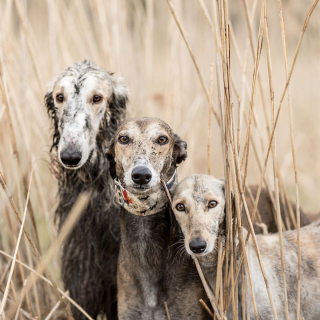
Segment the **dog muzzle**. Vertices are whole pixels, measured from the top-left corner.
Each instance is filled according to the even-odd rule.
[[[167,198],[166,194],[163,188],[161,186],[160,190],[149,195],[140,195],[138,196],[131,193],[122,186],[120,180],[117,178],[114,179],[115,185],[115,192],[118,203],[122,206],[129,212],[136,215],[142,216],[146,216],[154,214],[164,210],[169,204]],[[175,184],[176,180],[176,170],[173,175],[170,179],[166,184],[168,191]]]

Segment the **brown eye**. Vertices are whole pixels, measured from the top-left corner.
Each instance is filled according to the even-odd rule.
[[[167,143],[168,142],[168,138],[164,136],[162,136],[158,138],[158,143],[161,145],[163,145]]]
[[[176,206],[176,209],[179,211],[185,211],[185,207],[184,204],[180,203],[179,202]]]
[[[98,95],[94,95],[93,98],[93,103],[98,103],[102,101],[102,97]]]
[[[118,141],[122,144],[127,144],[129,142],[129,138],[126,136],[120,136],[118,139]]]
[[[63,94],[58,94],[56,97],[57,102],[63,103],[62,102],[64,101],[64,97]]]
[[[210,202],[209,200],[208,206],[209,208],[213,208],[217,206],[218,202],[213,200],[211,200]]]

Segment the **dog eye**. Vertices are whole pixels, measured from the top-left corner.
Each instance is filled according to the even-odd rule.
[[[129,138],[126,136],[120,136],[118,139],[118,141],[122,144],[127,144],[129,142]]]
[[[161,145],[166,144],[168,142],[168,138],[164,136],[162,136],[158,138],[158,143]]]
[[[213,200],[211,200],[211,202],[210,200],[208,204],[209,208],[213,208],[217,206],[218,202]]]
[[[184,204],[180,203],[179,202],[176,206],[176,209],[179,211],[185,211],[185,207]]]
[[[93,98],[93,103],[97,103],[101,102],[102,98],[102,97],[98,95],[94,95]]]
[[[57,102],[63,103],[62,102],[64,101],[64,97],[63,94],[58,94],[56,97]]]

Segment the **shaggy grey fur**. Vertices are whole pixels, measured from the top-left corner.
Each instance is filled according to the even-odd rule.
[[[60,162],[56,156],[52,155],[52,167],[59,184],[58,199],[58,204],[55,215],[55,219],[59,221],[59,230],[64,222],[77,197],[81,192],[86,191],[91,194],[91,199],[80,220],[74,228],[62,249],[62,275],[65,287],[70,292],[70,296],[90,314],[95,320],[100,313],[107,313],[108,320],[117,318],[116,312],[117,308],[116,301],[117,292],[116,285],[116,268],[118,256],[120,236],[119,215],[119,207],[114,200],[114,191],[111,179],[109,175],[109,164],[104,155],[104,149],[120,123],[124,120],[127,100],[127,92],[125,86],[121,84],[121,90],[115,86],[119,80],[87,60],[75,64],[62,72],[56,81],[60,81],[63,77],[73,75],[76,86],[86,77],[93,74],[105,83],[111,87],[112,92],[107,103],[106,112],[102,118],[96,138],[95,146],[85,164],[77,170],[66,169]],[[63,118],[68,112],[59,115],[58,109],[55,105],[52,90],[45,95],[45,100],[49,115],[53,120],[54,130],[52,148],[58,149]],[[75,319],[85,319],[85,317],[74,307],[72,311]],[[79,85],[78,95],[81,90]]]

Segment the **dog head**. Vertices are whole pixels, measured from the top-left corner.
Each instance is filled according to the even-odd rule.
[[[75,64],[62,72],[54,83],[53,88],[45,95],[45,100],[49,115],[52,117],[54,124],[54,131],[52,148],[56,148],[59,162],[66,168],[71,169],[77,169],[81,167],[86,163],[92,161],[96,155],[96,151],[102,151],[110,140],[118,126],[124,120],[128,92],[121,78],[114,77],[112,74],[106,72],[89,61],[84,61]]]
[[[107,156],[111,163],[110,170],[113,177],[118,177],[123,187],[133,194],[139,195],[150,194],[161,188],[161,179],[167,182],[173,175],[178,164],[187,158],[186,143],[173,133],[171,128],[162,120],[154,118],[139,118],[125,121],[118,129],[112,142],[107,152]]]
[[[185,248],[190,255],[205,255],[211,253],[217,246],[217,241],[219,234],[219,229],[225,218],[225,199],[224,180],[220,180],[208,175],[194,175],[184,179],[172,189],[173,199],[173,211],[184,235],[185,241]]]

